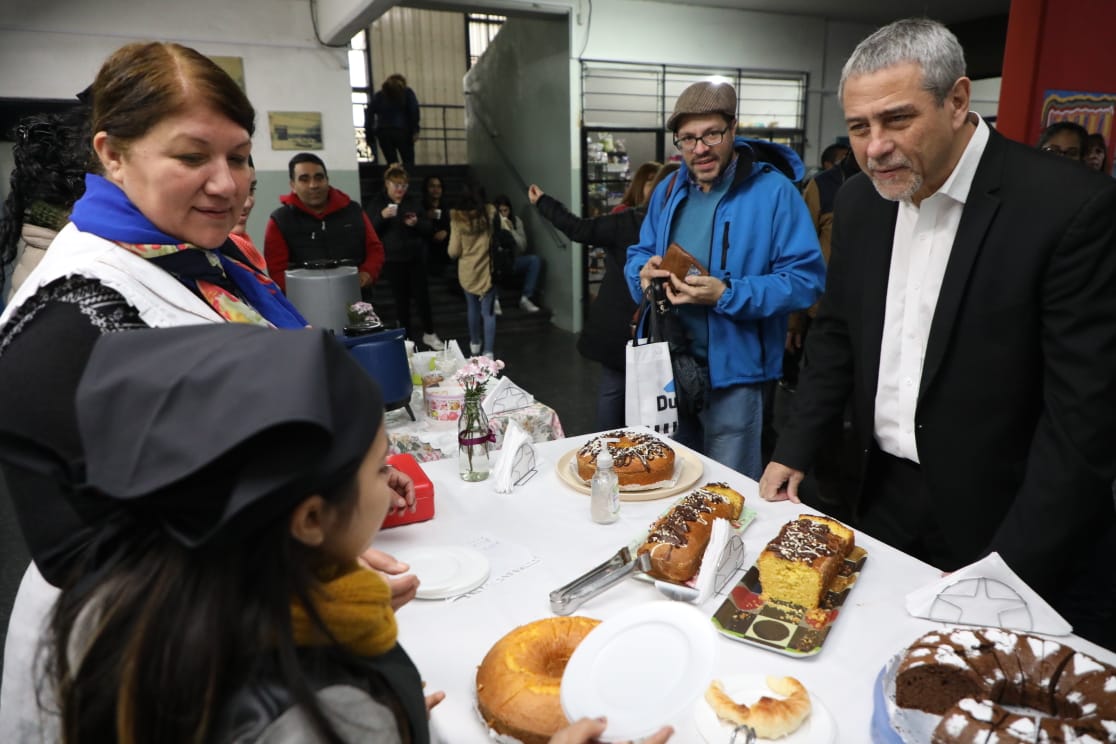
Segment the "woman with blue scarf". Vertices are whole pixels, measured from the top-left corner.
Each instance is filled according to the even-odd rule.
[[[246,199],[251,176],[248,164],[255,111],[241,89],[216,64],[192,49],[173,44],[151,43],[126,45],[107,59],[91,89],[93,159],[101,175],[87,174],[85,192],[41,262],[16,293],[0,320],[0,433],[38,431],[40,444],[56,456],[59,469],[81,460],[73,425],[73,392],[94,342],[103,333],[143,327],[165,327],[204,323],[239,322],[285,328],[303,327],[307,323],[268,277],[252,269],[226,239]],[[86,543],[106,505],[92,496],[70,492],[62,485],[75,473],[35,472],[18,461],[3,464],[32,556],[46,580],[58,585]]]
[[[98,494],[79,488],[84,468],[74,406],[75,390],[95,342],[103,334],[134,329],[231,322],[278,328],[302,328],[307,323],[267,276],[255,270],[227,238],[248,196],[254,109],[239,86],[208,58],[191,49],[170,43],[135,43],[120,48],[106,60],[90,90],[93,167],[99,172],[86,176],[86,191],[40,263],[11,299],[0,321],[0,445],[6,444],[0,465],[34,563],[25,576],[9,624],[0,703],[0,729],[6,740],[38,740],[41,727],[29,725],[24,713],[39,710],[29,675],[39,629],[59,586],[74,576],[96,569],[100,555],[112,547],[97,544],[104,525],[114,519],[114,507]],[[252,402],[244,399],[228,413],[224,426],[233,427],[252,412]],[[199,359],[212,350],[197,348]]]

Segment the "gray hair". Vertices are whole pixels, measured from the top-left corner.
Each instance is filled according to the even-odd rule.
[[[923,88],[932,94],[938,104],[942,104],[958,79],[964,76],[966,68],[963,50],[955,35],[941,23],[926,18],[913,18],[896,21],[878,30],[859,43],[843,67],[837,98],[843,102],[843,93],[846,82],[850,77],[872,73],[903,63],[911,62],[919,65],[923,73]]]

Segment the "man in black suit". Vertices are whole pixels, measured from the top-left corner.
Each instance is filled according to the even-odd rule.
[[[861,451],[861,486],[851,505],[858,528],[949,572],[995,551],[1074,625],[1078,633],[1116,649],[1114,554],[1116,515],[1111,487],[1116,471],[1116,182],[1005,139],[969,110],[970,87],[961,47],[949,29],[931,20],[906,20],[892,23],[861,42],[844,67],[840,92],[853,150],[864,173],[849,180],[838,196],[828,285],[806,346],[807,359],[792,413],[759,486],[763,499],[797,501],[797,486],[811,464],[827,422],[838,415],[851,392]]]

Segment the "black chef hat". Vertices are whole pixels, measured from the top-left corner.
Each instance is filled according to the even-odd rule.
[[[120,504],[144,521],[155,521],[175,540],[188,547],[249,534],[266,522],[287,513],[299,500],[342,483],[355,473],[383,422],[383,405],[379,388],[342,345],[322,330],[278,330],[235,324],[217,324],[111,333],[98,339],[77,390],[76,409],[85,458],[85,486]]]

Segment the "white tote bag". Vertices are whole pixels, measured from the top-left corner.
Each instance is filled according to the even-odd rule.
[[[669,345],[666,341],[650,341],[646,338],[627,342],[626,353],[626,377],[625,422],[627,426],[648,426],[658,433],[673,437],[678,427],[677,404]]]

